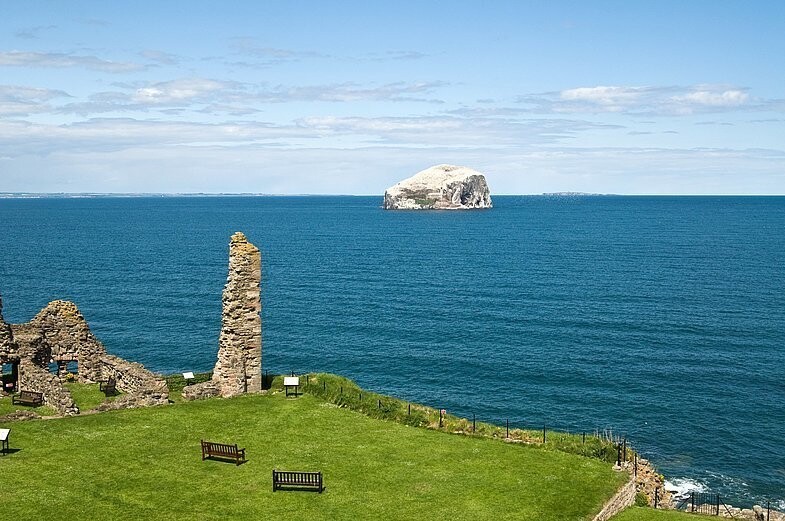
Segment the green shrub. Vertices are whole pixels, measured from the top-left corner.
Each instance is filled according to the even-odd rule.
[[[637,493],[635,497],[635,506],[642,507],[648,507],[649,505],[649,500],[645,493],[641,492],[637,492]]]

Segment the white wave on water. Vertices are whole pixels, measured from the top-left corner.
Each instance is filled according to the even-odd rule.
[[[664,488],[671,493],[676,501],[679,501],[688,498],[690,493],[695,492],[701,493],[707,491],[707,485],[695,479],[689,478],[675,478],[672,480],[666,480],[665,483]]]

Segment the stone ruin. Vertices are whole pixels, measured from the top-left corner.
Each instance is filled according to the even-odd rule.
[[[227,281],[223,291],[222,302],[222,325],[219,340],[219,349],[216,363],[211,381],[188,386],[183,391],[183,398],[194,399],[215,396],[230,397],[245,393],[260,393],[262,388],[261,303],[261,257],[260,250],[248,241],[244,233],[238,232],[231,237],[229,248],[229,265]]]
[[[0,299],[0,364],[12,364],[12,381],[16,389],[43,393],[44,405],[49,405],[63,415],[74,415],[80,413],[64,384],[70,362],[77,362],[76,380],[82,383],[93,383],[113,377],[116,381],[116,388],[125,394],[106,406],[110,408],[132,407],[168,403],[168,388],[165,381],[142,366],[108,354],[103,345],[91,332],[87,323],[74,303],[59,300],[51,302],[29,322],[24,324],[6,324],[2,317],[2,302]],[[53,363],[57,365],[57,373],[50,372],[49,367]]]
[[[43,393],[44,402],[63,415],[74,415],[80,413],[64,384],[70,362],[78,363],[76,380],[83,383],[93,383],[114,378],[118,390],[124,393],[115,400],[99,405],[99,410],[167,404],[169,393],[165,380],[142,366],[108,354],[102,343],[92,334],[86,321],[74,303],[59,300],[51,302],[29,322],[24,324],[7,324],[2,318],[2,301],[0,297],[0,365],[12,364],[11,380],[16,389]],[[230,239],[228,275],[222,298],[222,323],[217,360],[211,381],[188,386],[183,391],[184,398],[193,399],[214,396],[230,397],[245,393],[260,393],[262,389],[261,304],[261,255],[259,249],[248,241],[244,234],[237,232]],[[50,364],[57,364],[57,373],[50,371]]]

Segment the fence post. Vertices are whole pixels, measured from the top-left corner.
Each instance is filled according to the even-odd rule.
[[[546,427],[544,424],[543,429],[543,444],[547,443],[546,442]]]
[[[720,502],[720,496],[721,495],[717,494],[716,507],[716,516],[719,516]]]
[[[621,444],[620,444],[618,445],[617,446],[617,466],[621,467]]]
[[[359,396],[359,401],[362,402],[362,394],[360,391]]]
[[[323,390],[326,391],[326,381],[324,381],[323,384]]]
[[[659,499],[659,487],[656,487],[655,489],[654,508],[655,509],[659,508],[658,507]]]
[[[412,414],[411,413],[411,403],[409,403],[408,406],[408,415]]]
[[[695,498],[694,496],[695,494],[696,493],[692,492],[690,497],[691,501],[691,511],[694,512],[695,510]]]
[[[767,521],[770,521],[770,510],[771,512],[770,505],[770,500],[767,500]]]
[[[623,461],[627,462],[627,444],[626,435],[623,440]]]
[[[506,438],[509,438],[509,419],[507,419],[506,422]]]
[[[307,373],[306,378],[306,387],[309,388],[309,376]]]
[[[476,414],[473,413],[472,431],[474,434],[476,431]]]
[[[378,399],[378,407],[376,408],[381,409],[381,401],[382,400]]]
[[[440,409],[439,414],[439,428],[442,428],[443,426],[443,412],[442,414],[443,409]]]
[[[585,430],[582,434],[582,443],[585,444],[585,440],[586,436]]]
[[[634,456],[634,476],[637,476],[638,458],[637,453],[635,453]]]

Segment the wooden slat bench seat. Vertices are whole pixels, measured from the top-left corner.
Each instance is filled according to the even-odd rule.
[[[245,448],[239,449],[236,444],[232,445],[212,442],[209,442],[202,440],[201,443],[203,461],[208,458],[211,457],[235,460],[237,466],[246,461],[245,454]]]
[[[283,487],[303,488],[316,490],[320,493],[324,490],[322,472],[283,471],[273,470],[273,491],[279,490]]]
[[[116,379],[113,377],[109,377],[108,380],[99,382],[99,390],[103,391],[107,395],[112,395],[117,393],[116,385]]]
[[[18,404],[30,406],[39,406],[43,405],[43,394],[38,392],[23,390],[20,393],[12,398],[12,404]]]

